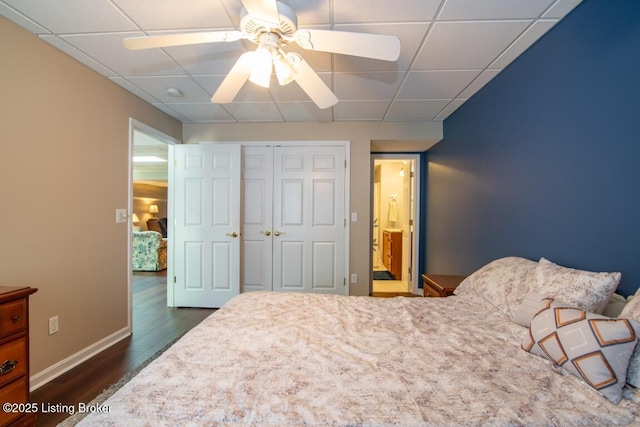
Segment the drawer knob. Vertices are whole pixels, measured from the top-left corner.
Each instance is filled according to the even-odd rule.
[[[14,369],[18,363],[18,361],[16,360],[6,360],[0,367],[0,375],[5,375],[9,373],[14,370]]]
[[[12,318],[13,323],[17,323],[21,318],[21,316],[19,315],[14,315]]]

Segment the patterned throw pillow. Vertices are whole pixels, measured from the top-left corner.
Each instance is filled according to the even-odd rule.
[[[550,299],[543,299],[541,303],[541,309],[531,321],[528,336],[522,341],[522,348],[531,353],[548,359],[584,381],[614,403],[619,403],[622,397],[622,391],[625,386],[628,364],[638,341],[637,333],[640,329],[640,322],[626,319],[613,319],[597,314],[584,311]]]
[[[637,346],[630,361],[627,374],[627,383],[637,388],[640,388],[640,346]],[[626,305],[618,317],[623,318],[638,320],[640,321],[640,288]]]
[[[536,272],[537,282],[536,292],[560,300],[569,305],[594,313],[602,313],[612,295],[620,282],[621,276],[620,272],[592,272],[559,266],[544,258],[540,258]]]

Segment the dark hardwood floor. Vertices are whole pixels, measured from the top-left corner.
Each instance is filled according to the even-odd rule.
[[[43,386],[31,394],[31,402],[37,402],[39,407],[43,404],[52,404],[71,405],[77,409],[80,402],[88,403],[108,387],[116,382],[127,373],[134,370],[168,344],[196,325],[216,309],[180,308],[166,308],[166,271],[145,273],[135,272],[133,276],[133,332],[131,336],[95,356]],[[67,417],[67,414],[51,413],[39,413],[35,426],[54,426]]]

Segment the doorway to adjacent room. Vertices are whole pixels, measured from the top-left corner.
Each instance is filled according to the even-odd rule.
[[[420,154],[372,154],[372,202],[372,235],[371,262],[373,269],[372,293],[387,292],[418,293],[418,263],[419,197],[418,184],[420,180]]]

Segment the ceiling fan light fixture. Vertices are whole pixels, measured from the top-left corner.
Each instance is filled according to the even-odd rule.
[[[274,68],[279,84],[282,86],[286,85],[292,82],[295,78],[295,71],[292,65],[288,60],[287,55],[281,52],[281,53],[274,57],[273,62]]]
[[[249,79],[251,82],[262,87],[267,88],[269,87],[270,79],[272,71],[272,56],[268,49],[262,46],[260,46],[255,52],[253,61],[252,70]]]

